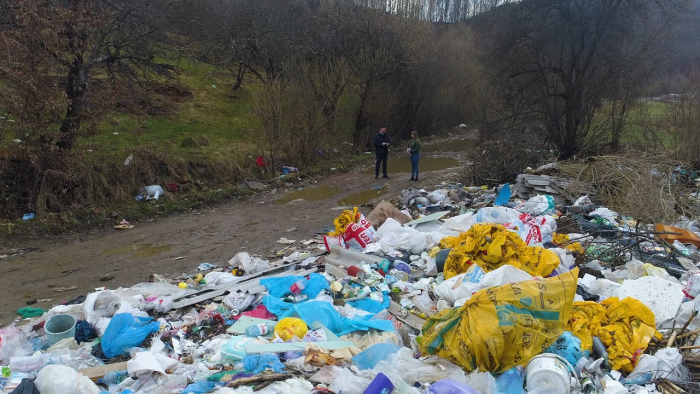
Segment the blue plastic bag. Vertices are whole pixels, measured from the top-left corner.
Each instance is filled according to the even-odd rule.
[[[368,315],[352,319],[341,316],[329,302],[311,300],[307,302],[295,304],[287,303],[269,295],[263,297],[263,303],[270,312],[278,316],[280,320],[286,317],[299,317],[306,323],[310,325],[316,322],[320,323],[327,327],[333,333],[340,336],[359,330],[367,331],[372,328],[382,331],[394,332],[393,322],[386,320],[369,320],[375,315]]]
[[[260,284],[266,287],[270,295],[277,298],[281,298],[290,294],[291,294],[291,286],[304,277],[298,276],[285,276],[283,277],[276,277],[261,279]],[[316,298],[319,293],[324,290],[329,288],[328,282],[323,275],[315,273],[309,274],[309,281],[306,283],[306,287],[301,292],[301,294],[305,294],[311,299]]]
[[[348,302],[348,304],[354,307],[365,311],[371,313],[375,314],[389,308],[390,304],[390,297],[386,294],[384,294],[383,302],[379,302],[368,298],[360,300]]]
[[[426,394],[479,394],[479,392],[467,385],[459,382],[448,379],[444,379],[437,382],[429,386]]]
[[[286,366],[280,362],[280,358],[274,354],[262,354],[260,355],[251,355],[245,356],[242,360],[244,367],[247,372],[251,372],[257,374],[269,368],[270,369],[277,373],[281,373]]]
[[[152,318],[136,317],[128,313],[114,315],[101,339],[102,349],[106,357],[111,358],[124,354],[127,354],[129,349],[140,345],[148,335],[159,331],[159,323],[152,321]]]
[[[524,384],[524,380],[522,375],[518,369],[515,367],[501,374],[496,380],[497,389],[499,394],[523,394],[525,393],[523,388]]]
[[[203,394],[211,391],[218,387],[223,386],[223,383],[219,382],[212,382],[201,380],[203,381],[198,381],[191,384],[186,387],[182,392],[182,394]]]
[[[570,332],[566,331],[548,348],[543,353],[554,353],[566,359],[573,367],[582,357],[590,355],[590,351],[581,351],[581,340]]]
[[[372,369],[381,361],[387,360],[392,355],[400,349],[402,348],[391,341],[386,343],[378,343],[365,350],[352,358],[353,362],[357,365],[360,370]]]

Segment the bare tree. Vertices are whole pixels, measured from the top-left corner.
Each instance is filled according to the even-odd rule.
[[[154,63],[153,38],[162,26],[159,19],[151,19],[161,11],[155,9],[157,2],[147,4],[126,0],[68,0],[62,1],[4,0],[4,8],[10,12],[6,15],[9,20],[2,32],[0,51],[4,52],[0,67],[8,74],[15,77],[7,80],[13,91],[12,97],[19,98],[8,103],[14,116],[23,121],[32,120],[37,127],[36,131],[44,143],[54,144],[59,150],[68,151],[72,149],[85,121],[94,117],[99,106],[91,103],[90,97],[94,94],[93,83],[96,75],[101,74],[109,77],[113,80],[119,76],[133,77],[146,71],[166,72],[170,67]],[[66,109],[63,115],[56,114],[56,106],[63,101]],[[56,121],[60,124],[56,135],[47,132]],[[56,93],[57,86],[64,86],[64,95]],[[53,78],[57,73],[58,79]]]
[[[584,149],[587,142],[598,141],[603,137],[602,130],[592,126],[596,112],[607,97],[624,106],[635,96],[631,86],[641,82],[632,76],[645,76],[644,70],[658,58],[656,48],[672,25],[672,21],[683,1],[665,0],[654,1],[650,0],[531,0],[504,8],[490,65],[499,69],[498,78],[515,114],[534,114],[543,124],[548,142],[557,147],[566,158]],[[619,143],[619,131],[627,111],[626,107],[613,110],[616,121],[614,128]]]

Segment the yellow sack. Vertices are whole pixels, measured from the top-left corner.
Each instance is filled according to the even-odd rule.
[[[274,331],[279,337],[285,341],[291,340],[295,336],[302,340],[308,331],[308,327],[306,323],[302,320],[298,318],[289,318],[285,318],[279,321],[276,325]]]
[[[652,311],[638,300],[629,297],[622,300],[615,297],[606,299],[599,304],[592,302],[576,302],[573,306],[570,320],[566,328],[580,338],[582,350],[591,350],[593,336],[597,336],[607,348],[611,369],[631,372],[646,349],[652,337],[662,338],[661,334],[655,329],[655,317]]]
[[[524,365],[550,345],[563,333],[565,324],[569,321],[572,304],[576,292],[578,268],[553,278],[520,282],[482,290],[476,293],[462,307],[445,310],[428,319],[422,329],[422,336],[418,338],[419,348],[423,355],[434,354],[450,360],[469,371],[479,370],[493,372],[503,372],[517,365]]]
[[[444,278],[448,279],[462,273],[466,272],[471,264],[476,263],[486,272],[492,271],[504,265],[511,265],[527,272],[532,275],[545,277],[560,265],[560,260],[556,253],[540,247],[531,247],[524,242],[517,233],[508,230],[501,225],[485,223],[476,223],[466,232],[461,234],[457,237],[447,237],[441,240],[441,248],[452,248],[445,263],[444,270]]]
[[[353,211],[345,210],[334,220],[335,230],[327,234],[330,236],[338,236],[344,233],[349,223],[355,223],[359,220],[358,207],[354,207]]]
[[[559,234],[555,232],[553,235],[552,243],[570,251],[583,255],[585,252],[582,246],[579,242],[575,242],[571,243],[570,238],[568,234]]]

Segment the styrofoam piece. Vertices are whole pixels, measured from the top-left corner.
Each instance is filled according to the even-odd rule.
[[[684,298],[681,285],[673,283],[661,278],[648,276],[633,280],[625,280],[619,290],[619,299],[630,297],[638,300],[651,309],[655,315],[657,327],[664,322],[675,317]]]
[[[597,278],[592,284],[589,288],[590,293],[602,296],[606,298],[614,297],[618,296],[619,291],[621,287],[620,284],[607,279]],[[624,298],[623,295],[619,297]]]

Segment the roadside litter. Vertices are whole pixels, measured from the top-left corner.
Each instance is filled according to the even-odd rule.
[[[381,202],[370,213],[354,209],[341,212],[327,233],[308,240],[297,230],[295,240],[279,239],[280,260],[268,261],[245,251],[213,262],[193,262],[190,274],[168,279],[153,273],[148,281],[126,288],[99,290],[47,310],[26,307],[16,311],[24,319],[0,329],[0,387],[4,393],[233,393],[441,394],[602,393],[687,393],[700,391],[700,252],[700,229],[695,222],[679,219],[672,223],[647,224],[598,205],[586,196],[570,196],[564,178],[546,179],[531,174],[521,176],[517,184],[493,188],[443,184],[438,190],[404,190],[394,200]],[[158,198],[162,193],[155,191],[143,198]],[[540,195],[521,197],[523,190]]]

